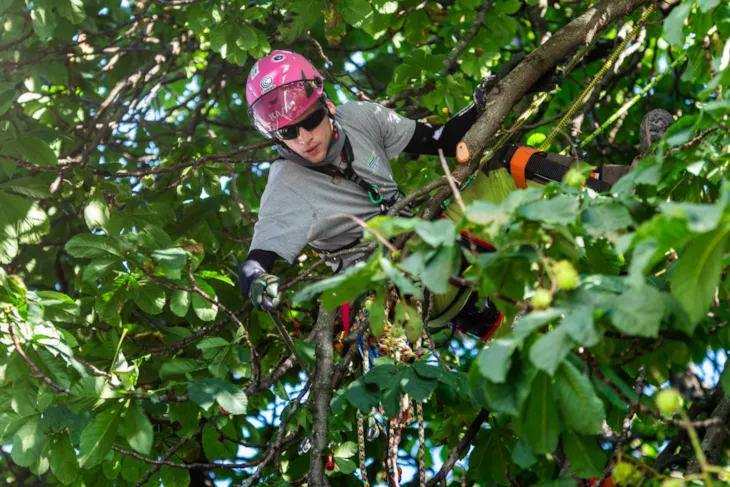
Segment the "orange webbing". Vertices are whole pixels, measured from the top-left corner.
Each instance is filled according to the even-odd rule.
[[[538,152],[536,149],[525,146],[519,146],[515,152],[510,162],[510,172],[518,188],[523,189],[527,189],[526,176],[525,171],[527,163],[532,155]]]

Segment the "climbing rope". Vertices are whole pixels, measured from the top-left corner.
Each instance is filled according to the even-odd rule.
[[[628,44],[630,40],[636,36],[643,25],[654,10],[654,6],[650,5],[645,11],[630,33],[624,39],[619,45],[586,87],[572,104],[568,111],[539,148],[538,151],[545,151],[564,127],[572,118],[575,113],[580,107],[585,98],[595,87],[600,80],[610,68]]]
[[[386,451],[385,468],[393,485],[400,485],[401,469],[398,464],[398,454],[403,430],[410,424],[417,423],[419,444],[418,459],[419,486],[426,487],[425,456],[425,428],[422,401],[413,401],[406,395],[401,395],[398,415],[389,419],[380,404],[377,410],[384,422],[386,437]],[[387,293],[384,308],[386,320],[382,336],[376,339],[367,329],[360,338],[359,347],[363,365],[363,374],[367,374],[372,368],[374,357],[386,355],[400,362],[410,362],[421,359],[430,350],[422,345],[429,343],[429,337],[425,329],[416,343],[409,343],[404,334],[394,336],[389,317],[391,312],[400,300],[396,290],[391,288]],[[358,456],[361,481],[365,487],[371,487],[366,473],[365,430],[365,415],[358,410],[356,413],[357,427]],[[362,326],[367,315],[367,306],[363,305],[356,315],[353,326],[355,328]],[[416,311],[419,318],[423,317],[423,304],[416,300]],[[367,299],[372,302],[376,298],[372,296]]]
[[[686,58],[686,54],[682,53],[676,58],[668,68],[653,78],[640,92],[635,95],[590,135],[580,142],[579,147],[582,148],[590,143],[638,102],[647,93],[657,85],[666,74],[673,71],[676,66]],[[561,153],[568,152],[566,147]]]
[[[587,95],[591,91],[610,68],[631,39],[634,38],[655,8],[651,5],[643,14],[632,30],[617,47],[589,84],[580,94],[560,121],[540,147],[540,151],[546,150],[557,135],[569,121],[578,109]],[[482,169],[488,162],[508,141],[517,130],[532,116],[551,93],[545,91],[535,98],[528,109],[520,115],[511,128],[504,130],[499,139],[483,154],[477,169],[462,185],[460,191],[466,189],[478,176]],[[597,40],[596,36],[590,43],[578,52],[563,70],[565,78],[569,74]],[[453,195],[440,204],[444,210],[453,200]]]

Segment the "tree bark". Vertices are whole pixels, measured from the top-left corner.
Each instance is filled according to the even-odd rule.
[[[313,487],[324,487],[326,483],[324,476],[324,455],[328,442],[328,422],[332,393],[334,369],[333,351],[332,344],[335,320],[335,313],[326,311],[321,307],[315,327],[316,332],[315,339],[316,366],[312,382],[313,405],[312,414],[312,446],[308,479],[308,486]]]
[[[705,455],[709,464],[717,465],[721,459],[725,443],[728,437],[728,422],[730,419],[730,398],[725,395],[714,409],[711,418],[719,418],[721,423],[708,427],[701,443],[701,448]],[[700,472],[700,466],[696,456],[690,462],[687,469],[687,475],[695,474]]]

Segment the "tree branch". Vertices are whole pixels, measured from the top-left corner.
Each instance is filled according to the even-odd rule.
[[[488,419],[489,411],[482,409],[479,414],[471,424],[460,441],[448,454],[447,458],[439,472],[428,482],[426,487],[434,487],[440,482],[445,480],[447,475],[454,467],[456,463],[463,454],[470,446],[475,439],[483,423]]]
[[[324,475],[324,463],[323,456],[328,443],[328,424],[334,371],[333,364],[333,347],[332,343],[334,331],[335,313],[326,311],[321,306],[315,329],[315,351],[317,360],[315,373],[313,375],[313,393],[314,403],[312,409],[312,448],[310,456],[310,463],[308,481],[310,487],[322,487],[326,486]]]

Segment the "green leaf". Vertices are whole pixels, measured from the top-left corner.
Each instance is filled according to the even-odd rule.
[[[290,12],[287,17],[289,24],[280,26],[280,31],[282,35],[282,41],[288,44],[292,43],[312,28],[317,21],[322,19],[322,2],[319,0],[296,0],[290,7]]]
[[[152,260],[158,263],[164,263],[173,269],[180,269],[184,267],[187,261],[187,258],[184,250],[179,248],[168,248],[170,249],[156,250],[151,253]]]
[[[192,293],[192,304],[195,314],[203,321],[213,321],[217,315],[218,309],[217,305],[210,302],[197,293]],[[215,300],[216,294],[213,288],[206,282],[202,280],[196,280],[197,286],[211,298]]]
[[[722,271],[722,260],[727,244],[730,233],[730,225],[726,225],[712,232],[699,237],[688,245],[681,254],[671,276],[671,292],[687,312],[692,323],[698,323],[706,314],[714,298],[715,290],[719,283]]]
[[[423,293],[406,277],[385,257],[380,257],[380,264],[382,269],[388,277],[398,288],[402,294],[413,295],[417,299],[423,299]]]
[[[565,326],[559,326],[540,337],[537,341],[530,349],[529,356],[532,363],[539,369],[544,371],[552,377],[555,372],[570,352],[574,344]]]
[[[376,386],[367,384],[362,380],[358,380],[351,383],[347,390],[347,398],[350,403],[362,412],[366,414],[368,413],[378,404],[379,398],[378,388]]]
[[[172,294],[170,300],[170,310],[176,315],[180,317],[184,317],[187,313],[190,305],[190,295],[188,291],[179,290],[175,290]]]
[[[40,39],[48,39],[52,37],[56,26],[56,17],[52,10],[48,8],[37,6],[32,9],[31,13],[31,17],[34,30]]]
[[[493,383],[505,383],[512,361],[512,355],[514,351],[521,342],[517,340],[508,338],[503,338],[494,341],[479,353],[477,360],[477,364],[482,375]]]
[[[84,268],[82,279],[87,282],[93,282],[101,278],[116,266],[121,260],[118,256],[104,256],[95,258],[88,264]]]
[[[670,14],[664,19],[664,39],[671,44],[678,47],[683,47],[685,36],[683,31],[685,22],[690,12],[694,2],[685,0],[679,5],[673,8]]]
[[[212,424],[206,423],[203,429],[202,437],[203,451],[208,460],[213,461],[223,459],[230,459],[235,456],[238,445],[221,437],[221,436]],[[236,431],[232,422],[228,421],[221,429],[225,434],[233,438],[237,437]]]
[[[430,23],[430,19],[427,13],[423,9],[419,9],[408,14],[406,18],[404,31],[407,41],[413,44],[419,44],[425,42],[429,31]]]
[[[124,258],[124,253],[118,246],[114,240],[107,236],[88,234],[77,234],[68,241],[64,248],[72,257],[83,258],[108,257],[112,255],[120,258]]]
[[[45,199],[51,197],[48,180],[42,177],[36,176],[30,176],[26,177],[17,178],[1,183],[0,184],[0,189],[12,193],[34,199]]]
[[[105,202],[99,199],[94,199],[88,203],[84,210],[84,217],[89,230],[102,229],[106,228],[110,218],[110,212],[108,207]]]
[[[160,470],[160,475],[162,483],[165,487],[187,487],[190,483],[190,472],[186,469],[175,468],[164,466]]]
[[[414,230],[415,227],[419,220],[415,218],[389,217],[380,215],[373,218],[367,222],[367,226],[385,238],[389,239],[398,235]],[[363,236],[363,241],[376,240],[375,235],[371,232],[365,232]]]
[[[683,203],[663,203],[660,207],[663,214],[670,218],[676,218],[686,220],[688,229],[693,232],[698,233],[705,233],[716,229],[722,217],[725,205],[723,200],[722,204],[710,205],[705,204]]]
[[[556,309],[548,309],[546,310],[534,311],[519,319],[515,326],[514,333],[515,337],[521,341],[528,336],[534,331],[561,316],[564,310]]]
[[[606,456],[599,446],[595,436],[583,436],[572,433],[564,436],[563,441],[563,445],[568,462],[574,474],[581,478],[587,478],[600,477],[606,464]]]
[[[381,337],[383,333],[385,325],[385,291],[383,287],[378,287],[376,290],[375,299],[371,302],[369,312],[370,329],[373,336],[377,338]]]
[[[524,469],[528,469],[534,465],[538,460],[524,440],[525,439],[520,439],[516,444],[512,452],[512,459],[515,464]]]
[[[505,467],[509,465],[510,453],[510,448],[514,441],[511,436],[505,431],[500,431],[491,429],[480,431],[471,454],[469,456],[469,468],[467,478],[482,481],[492,480],[500,485],[508,485],[509,483],[505,474]]]
[[[118,418],[120,411],[120,407],[113,407],[98,414],[88,425],[83,431],[81,435],[79,450],[79,465],[83,468],[87,469],[99,464],[110,450],[114,442],[119,425]]]
[[[720,5],[720,0],[698,0],[698,5],[700,9],[701,12],[705,13],[709,12],[715,8]]]
[[[526,403],[524,412],[522,416],[524,436],[534,453],[541,454],[551,453],[557,448],[560,429],[559,417],[555,406],[550,376],[539,371],[537,376],[532,383],[531,391]]]
[[[618,330],[631,336],[654,337],[658,335],[661,322],[665,312],[664,300],[660,291],[650,285],[645,284],[628,289],[615,299],[615,308],[609,311],[609,317],[612,323]]]
[[[125,414],[123,426],[123,433],[129,444],[135,451],[144,455],[149,455],[153,444],[154,436],[153,427],[147,416],[139,406],[133,406],[128,408]]]
[[[333,451],[334,458],[351,458],[356,454],[357,450],[357,445],[353,442],[349,441],[340,444],[335,447]]]
[[[356,463],[348,459],[335,456],[334,461],[337,468],[340,472],[346,475],[350,475],[350,474],[354,473],[357,468]]]
[[[119,394],[109,386],[105,378],[96,376],[87,376],[82,378],[72,386],[69,392],[71,399],[68,403],[69,409],[76,413],[95,409],[109,399],[119,398]]]
[[[633,220],[626,206],[619,203],[608,203],[604,204],[594,205],[585,210],[581,216],[582,222],[589,234],[595,237],[599,237],[603,236],[610,237],[616,235],[618,231],[625,229],[633,224]]]
[[[248,399],[245,393],[233,385],[218,379],[199,379],[189,385],[188,392],[191,400],[207,411],[216,402],[227,411],[235,415],[246,414]]]
[[[148,279],[139,280],[139,287],[134,292],[134,301],[139,307],[143,311],[150,314],[158,314],[162,312],[166,301],[165,289],[155,282]]]
[[[25,467],[30,467],[37,459],[40,454],[40,450],[44,436],[39,427],[39,416],[33,416],[16,432],[13,438],[11,456],[13,460],[18,466]]]
[[[79,466],[77,456],[69,440],[67,432],[63,432],[62,434],[53,436],[50,441],[50,467],[51,471],[62,484],[69,485],[75,480],[79,472]]]
[[[433,392],[438,384],[437,380],[430,380],[422,378],[415,373],[412,369],[408,369],[400,382],[402,391],[410,396],[417,401],[426,401]]]
[[[56,155],[46,142],[36,137],[25,135],[22,138],[9,142],[6,149],[14,153],[20,158],[25,160],[31,163],[43,166],[55,166],[58,162]]]
[[[193,372],[205,369],[207,365],[198,360],[186,358],[176,358],[163,363],[160,367],[159,375],[162,380],[168,380],[174,377],[181,376]]]
[[[452,221],[447,219],[440,219],[433,221],[419,220],[415,226],[416,233],[429,245],[433,247],[448,246],[454,245],[457,233],[456,227]]]
[[[569,225],[575,223],[577,217],[580,204],[576,198],[565,195],[560,195],[548,200],[541,200],[524,206],[519,209],[519,214],[524,217],[530,220],[563,225]]]
[[[83,22],[86,17],[84,11],[83,0],[61,0],[56,4],[59,14],[69,20],[71,23],[76,24]]]
[[[569,361],[564,361],[555,376],[555,389],[561,413],[569,428],[579,433],[590,435],[600,434],[602,430],[602,424],[606,417],[603,402],[597,395],[588,378],[584,375]]]
[[[361,28],[372,21],[373,15],[374,13],[370,4],[367,0],[339,0],[338,10],[343,19],[349,24],[356,28]]]
[[[595,346],[600,342],[602,335],[597,329],[594,322],[592,308],[588,306],[571,307],[566,311],[561,323],[561,328],[565,328],[569,336],[578,344],[587,347],[591,347]]]

